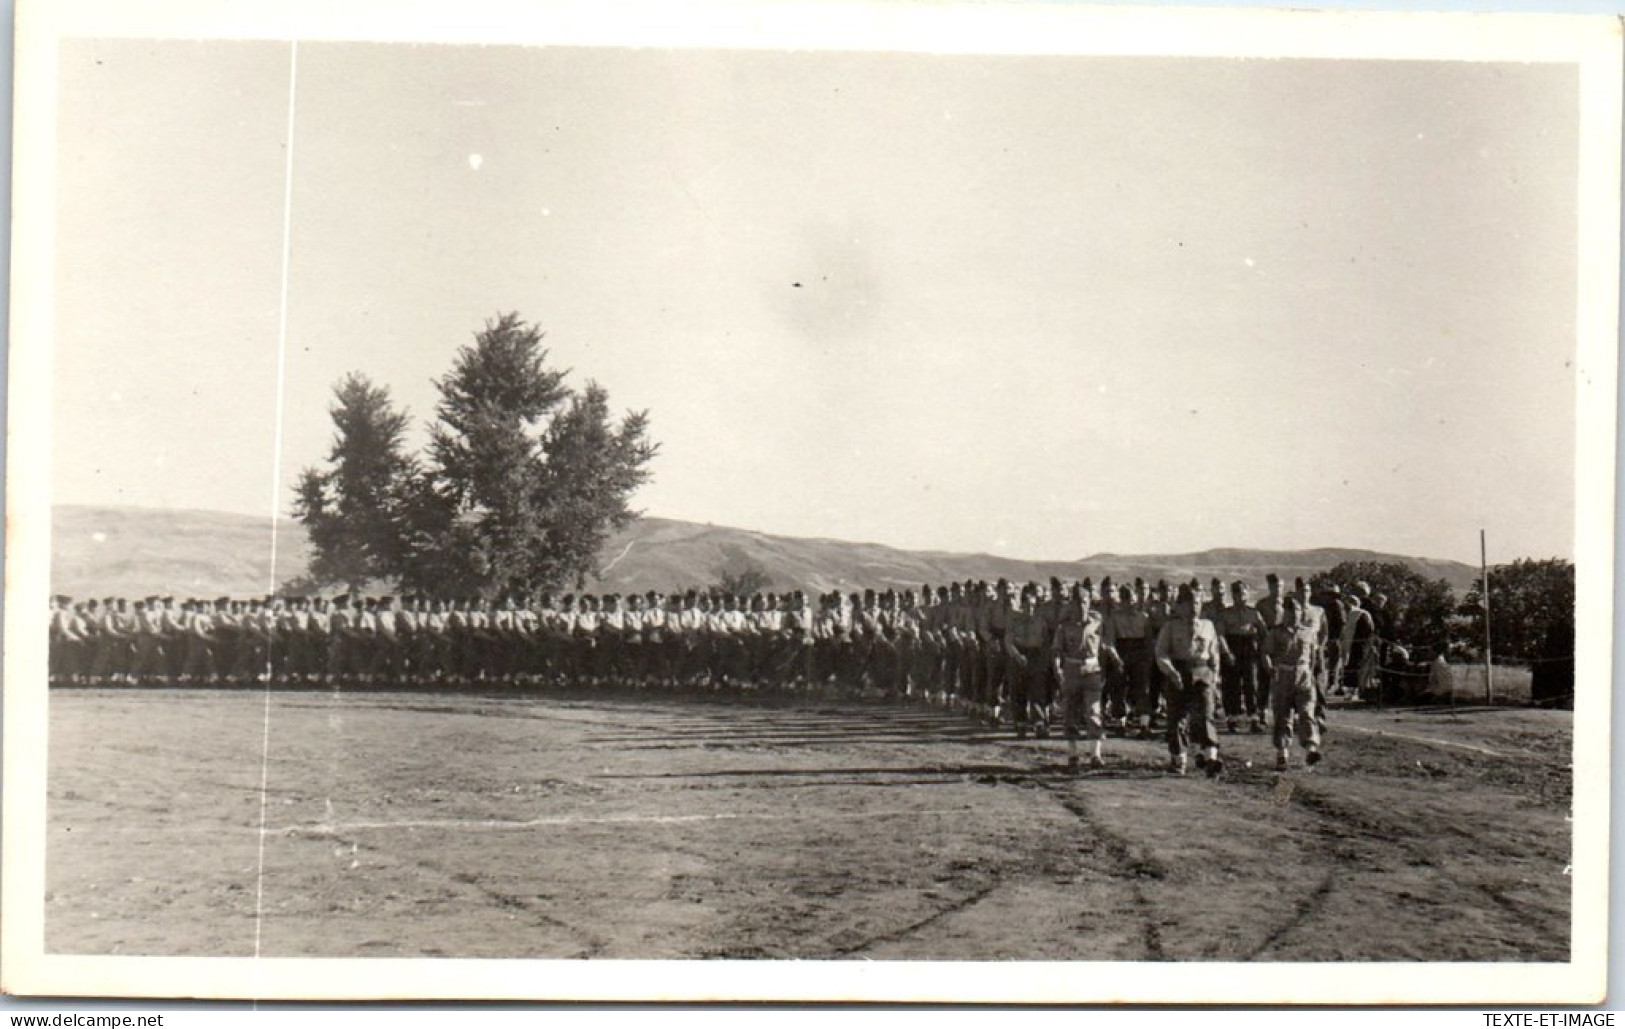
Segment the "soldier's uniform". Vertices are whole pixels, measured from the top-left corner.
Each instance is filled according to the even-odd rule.
[[[327,681],[334,686],[342,684],[354,673],[356,662],[355,616],[350,607],[350,598],[346,595],[335,598],[328,620],[328,646]]]
[[[215,635],[215,619],[206,603],[193,604],[190,614],[184,616],[187,635],[187,654],[182,674],[194,685],[214,684],[217,674],[216,656],[214,651]],[[216,607],[223,617],[227,609],[223,606]]]
[[[84,637],[71,597],[60,595],[53,598],[49,634],[48,672],[50,681],[65,684],[75,683],[79,678]]]
[[[1049,650],[1054,637],[1038,609],[1035,592],[1030,588],[1023,590],[1021,607],[1009,615],[1007,629],[1009,648],[1007,675],[1010,713],[1019,738],[1025,738],[1030,721],[1036,721],[1038,734],[1046,737],[1048,728],[1044,710],[1047,703],[1046,687],[1051,665]]]
[[[1130,587],[1124,586],[1119,589],[1119,598],[1109,614],[1104,614],[1103,644],[1111,660],[1107,683],[1108,714],[1126,725],[1129,716],[1139,720],[1142,738],[1150,738],[1154,708],[1150,688],[1153,642],[1148,615],[1135,604]]]
[[[1262,615],[1247,602],[1247,591],[1244,583],[1238,581],[1232,584],[1232,604],[1221,611],[1216,626],[1224,639],[1229,656],[1222,668],[1222,697],[1228,731],[1235,732],[1239,718],[1250,717],[1252,732],[1263,732],[1265,711],[1256,704],[1259,694],[1259,672],[1263,646],[1269,630]]]
[[[1171,616],[1171,605],[1168,600],[1168,588],[1165,582],[1159,581],[1144,606],[1147,622],[1147,637],[1153,650],[1163,626]],[[1155,660],[1154,655],[1149,669],[1147,699],[1147,709],[1151,716],[1150,723],[1154,726],[1164,703],[1164,687],[1166,676],[1163,670]]]
[[[1076,743],[1079,720],[1085,722],[1087,739],[1092,743],[1091,767],[1100,767],[1104,763],[1100,751],[1104,733],[1102,706],[1104,683],[1102,664],[1103,622],[1098,612],[1092,611],[1081,588],[1063,614],[1052,643],[1053,660],[1059,665],[1062,719],[1069,750],[1069,767],[1077,767]]]
[[[1195,616],[1195,598],[1189,587],[1181,586],[1173,617],[1160,628],[1155,648],[1158,666],[1163,670],[1167,704],[1166,738],[1169,751],[1171,770],[1182,773],[1185,768],[1185,751],[1190,742],[1198,746],[1198,767],[1205,767],[1211,777],[1218,775],[1223,768],[1214,716],[1218,702],[1217,679],[1225,644],[1211,621]]]
[[[149,597],[142,601],[137,601],[134,606],[133,652],[130,662],[129,675],[132,685],[151,685],[164,675],[164,667],[162,645],[163,633],[161,612],[158,607],[158,597]]]
[[[1318,691],[1315,682],[1315,654],[1319,644],[1316,627],[1302,619],[1295,598],[1288,598],[1284,606],[1281,623],[1270,630],[1266,651],[1267,664],[1271,673],[1274,732],[1278,770],[1284,770],[1289,762],[1287,756],[1294,722],[1309,765],[1319,762],[1319,728],[1315,708]]]
[[[1007,700],[1009,687],[1010,645],[1008,639],[1009,622],[1012,612],[1009,584],[1001,578],[996,586],[993,602],[984,606],[982,623],[979,627],[984,647],[985,680],[982,703],[988,707],[990,720],[997,724],[1001,714],[1001,705]]]

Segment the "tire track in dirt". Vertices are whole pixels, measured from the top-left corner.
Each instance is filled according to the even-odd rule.
[[[1083,825],[1090,838],[1097,842],[1111,866],[1100,871],[1127,886],[1137,916],[1142,923],[1142,940],[1146,951],[1145,960],[1166,962],[1169,958],[1163,939],[1157,909],[1145,886],[1147,880],[1160,882],[1168,876],[1168,869],[1153,857],[1137,852],[1131,841],[1102,825],[1092,814],[1081,798],[1061,790],[1056,784],[1033,778],[1034,782]]]
[[[1275,930],[1246,960],[1264,959],[1296,929],[1320,914],[1339,885],[1359,890],[1362,870],[1379,876],[1408,869],[1442,869],[1451,867],[1458,852],[1471,862],[1494,861],[1510,868],[1527,861],[1532,855],[1525,837],[1498,832],[1483,820],[1438,810],[1439,796],[1418,796],[1415,807],[1390,795],[1378,798],[1360,796],[1353,790],[1366,775],[1356,770],[1352,778],[1276,777],[1273,789],[1276,805],[1291,805],[1318,841],[1317,846],[1332,862],[1349,866],[1341,878],[1335,866],[1309,895],[1301,899],[1293,916]],[[1551,904],[1507,895],[1503,883],[1462,880],[1441,873],[1434,888],[1469,908],[1482,910],[1470,898],[1483,897],[1505,914],[1535,948],[1531,955],[1544,954],[1548,945],[1532,941],[1537,925],[1561,936],[1566,930],[1568,910],[1555,910]],[[1477,766],[1455,769],[1454,763],[1481,761],[1491,753],[1480,747],[1461,747],[1474,756],[1454,759],[1450,772],[1484,781]],[[1497,753],[1494,758],[1496,765],[1552,766],[1556,764],[1521,755]],[[1365,737],[1374,741],[1402,739],[1413,746],[1447,742],[1369,731]],[[1560,950],[1547,959],[1567,960],[1566,938]]]
[[[881,944],[897,942],[928,928],[940,921],[978,903],[994,892],[1002,884],[995,882],[982,885],[966,896],[936,911],[922,919],[888,932],[876,935],[857,943],[834,948],[831,953],[837,957],[847,957]]]
[[[1269,933],[1262,943],[1245,957],[1246,962],[1258,960],[1289,934],[1315,916],[1324,905],[1335,886],[1337,874],[1335,869],[1328,871],[1316,888],[1300,900],[1293,915]]]
[[[540,911],[528,899],[492,887],[470,873],[448,869],[431,860],[407,857],[402,862],[416,869],[434,874],[446,882],[475,891],[498,910],[523,913],[539,927],[549,927],[561,930],[581,940],[583,951],[569,956],[570,960],[596,957],[609,943],[595,934]],[[322,837],[349,849],[353,853],[363,852],[385,855],[400,860],[401,856],[382,847],[364,845],[358,840],[348,839],[336,833],[325,833]]]

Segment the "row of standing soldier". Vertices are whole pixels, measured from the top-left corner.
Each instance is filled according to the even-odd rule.
[[[1100,626],[1104,720],[1150,738],[1167,707],[1165,673],[1153,652],[1161,629],[1175,613],[1167,585],[1032,584],[1017,590],[1004,581],[823,596],[814,611],[801,591],[740,597],[714,593],[542,597],[537,602],[339,597],[201,601],[156,597],[81,602],[53,597],[50,668],[54,683],[215,685],[265,683],[367,686],[391,684],[753,687],[844,686],[930,696],[996,722],[1012,722],[1019,734],[1046,731],[1064,674],[1050,657],[1068,602],[1088,601]],[[1265,650],[1269,631],[1280,622],[1285,601],[1277,577],[1270,575],[1268,595],[1253,605],[1245,582],[1232,583],[1227,605],[1221,583],[1183,585],[1224,643],[1216,673],[1222,684],[1219,702],[1231,732],[1242,722],[1261,732],[1272,716]],[[1345,681],[1356,689],[1373,674],[1383,604],[1359,583],[1346,598],[1335,588],[1312,604],[1301,578],[1292,593],[1318,635],[1313,662],[1320,696]]]

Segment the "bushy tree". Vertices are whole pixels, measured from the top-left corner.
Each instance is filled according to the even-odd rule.
[[[1488,570],[1492,649],[1497,656],[1529,661],[1568,657],[1573,653],[1575,609],[1575,568],[1572,562],[1556,559],[1520,559],[1508,564],[1493,566]],[[1482,646],[1483,578],[1475,580],[1462,605],[1462,614],[1471,614],[1469,621],[1476,630],[1475,646]]]
[[[412,513],[413,543],[407,578],[410,586],[456,585],[461,590],[491,594],[525,589],[536,557],[546,545],[549,525],[539,504],[537,477],[544,455],[541,441],[551,415],[569,396],[562,370],[549,369],[540,331],[508,313],[485,326],[472,343],[459,349],[450,373],[435,383],[441,395],[430,437],[427,473],[416,487]]]
[[[403,450],[409,415],[394,408],[387,388],[374,385],[365,375],[352,371],[335,388],[331,413],[335,428],[326,469],[305,468],[298,479],[293,514],[306,526],[314,556],[305,577],[310,584],[339,584],[356,591],[375,580],[395,578],[400,570],[404,554],[400,516],[405,489],[415,472],[415,463]]]
[[[1392,637],[1409,648],[1438,652],[1444,648],[1448,634],[1447,623],[1456,606],[1453,592],[1447,580],[1430,580],[1403,564],[1396,562],[1352,561],[1341,563],[1312,577],[1311,588],[1316,592],[1330,585],[1338,585],[1346,594],[1359,582],[1367,583],[1374,595],[1380,594],[1387,597]]]
[[[638,515],[629,506],[630,497],[649,477],[648,465],[659,447],[649,439],[647,412],[630,412],[616,425],[609,411],[607,391],[590,381],[583,393],[575,395],[552,422],[543,439],[544,458],[536,469],[533,500],[545,517],[547,532],[527,574],[535,585],[573,581],[579,589],[611,534],[627,527]]]
[[[403,588],[443,594],[528,595],[572,581],[580,585],[591,572],[604,541],[637,517],[628,502],[649,476],[648,465],[659,447],[648,439],[648,413],[634,411],[617,422],[610,415],[606,390],[591,381],[580,394],[565,386],[566,371],[549,368],[540,330],[511,313],[492,321],[456,354],[451,371],[435,383],[441,397],[423,461],[402,459],[368,464],[364,491],[347,492],[334,486],[335,476],[345,484],[358,462],[335,449],[331,471],[307,471],[301,480],[297,514],[309,527],[321,579],[354,583],[353,575],[397,579]],[[382,422],[397,457],[406,417],[394,415]],[[334,409],[342,438],[350,439],[348,407]],[[365,503],[336,506],[333,497],[353,495]],[[364,536],[372,549],[358,554],[354,549]]]
[[[718,592],[746,597],[768,589],[772,584],[772,578],[762,567],[754,563],[746,563],[741,567],[730,567],[725,565],[717,570],[718,579],[713,588]]]

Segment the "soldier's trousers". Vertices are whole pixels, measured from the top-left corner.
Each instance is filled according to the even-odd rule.
[[[165,662],[159,637],[144,634],[137,637],[133,656],[130,665],[130,675],[133,680],[139,682],[165,674]]]
[[[1036,713],[1042,719],[1042,709],[1046,704],[1048,666],[1043,649],[1035,648],[1018,648],[1017,655],[1007,663],[1008,703],[1013,723],[1018,727],[1025,727]]]
[[[1104,738],[1104,721],[1102,707],[1105,685],[1103,675],[1098,671],[1089,671],[1081,660],[1063,660],[1060,692],[1061,716],[1067,740],[1077,740],[1079,723],[1083,722],[1086,739],[1093,741]]]
[[[1150,690],[1151,656],[1148,641],[1143,637],[1119,637],[1116,641],[1116,649],[1121,659],[1121,666],[1115,669],[1108,678],[1107,699],[1109,713],[1115,717],[1125,717],[1131,714],[1148,719],[1156,710]]]
[[[1315,709],[1317,692],[1311,670],[1294,667],[1277,668],[1272,688],[1272,706],[1274,718],[1273,738],[1277,749],[1284,749],[1289,742],[1295,721],[1298,738],[1305,748],[1319,745],[1319,726]]]
[[[182,673],[191,677],[193,682],[216,679],[215,653],[210,642],[194,636],[187,639],[186,657]]]
[[[1220,744],[1214,718],[1219,699],[1213,670],[1207,666],[1195,667],[1189,661],[1173,663],[1183,681],[1177,685],[1170,679],[1164,683],[1167,711],[1166,741],[1171,755],[1177,757],[1183,755],[1189,746],[1216,747]]]
[[[982,702],[990,705],[999,703],[1007,697],[1009,673],[1008,665],[1010,664],[1003,637],[999,637],[993,640],[985,649],[985,679],[982,695]]]
[[[1246,715],[1261,719],[1264,709],[1258,705],[1259,689],[1259,657],[1257,639],[1251,636],[1229,636],[1225,639],[1234,659],[1225,664],[1222,671],[1222,697],[1225,716],[1231,720]]]
[[[941,691],[958,696],[960,687],[960,669],[962,661],[962,643],[956,638],[950,638],[944,643],[940,685]]]

